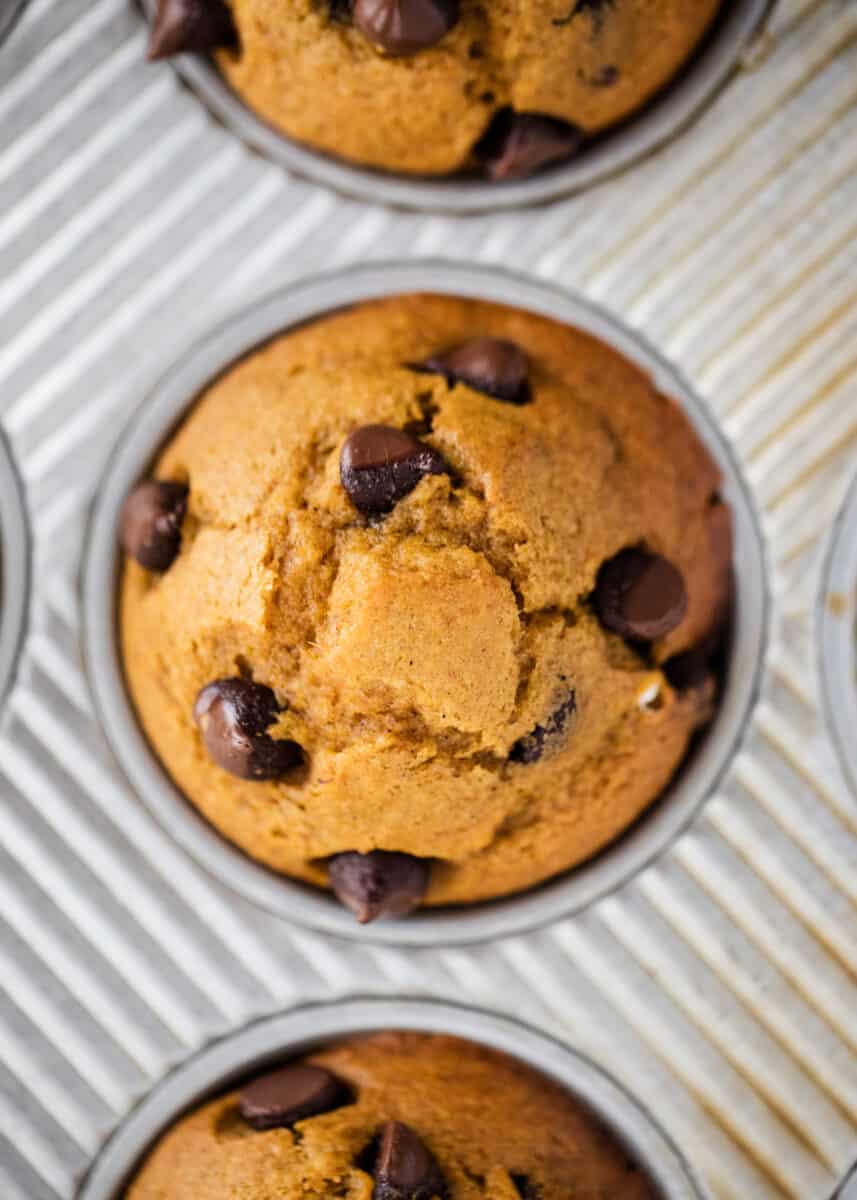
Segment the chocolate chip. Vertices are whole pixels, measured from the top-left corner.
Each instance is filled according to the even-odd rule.
[[[367,924],[381,917],[398,917],[408,915],[421,904],[428,886],[430,871],[428,862],[404,853],[375,850],[369,853],[343,852],[331,858],[328,865],[330,883],[339,901],[353,912],[360,924]]]
[[[238,35],[230,9],[224,0],[160,0],[152,28],[148,49],[148,58],[153,61],[188,52],[206,53],[218,48],[233,48],[238,46]]]
[[[668,659],[662,669],[671,686],[677,691],[682,692],[696,689],[704,685],[712,673],[709,653],[704,648],[694,648]]]
[[[516,1189],[523,1200],[542,1200],[542,1193],[527,1175],[518,1173],[511,1176]]]
[[[603,565],[599,571],[594,597],[598,616],[605,627],[630,639],[640,641],[653,641],[666,635],[678,626],[686,615],[688,599],[682,574],[662,556],[633,548],[623,550]]]
[[[179,551],[181,540],[181,527],[187,510],[188,488],[183,484],[150,480],[138,485],[125,500],[120,518],[120,542],[124,550],[147,570],[163,573],[171,566]]]
[[[349,1102],[350,1096],[343,1084],[324,1068],[309,1064],[294,1064],[260,1077],[245,1085],[239,1095],[239,1107],[243,1119],[257,1131],[290,1126],[299,1121],[328,1112]]]
[[[446,1184],[437,1161],[419,1137],[405,1124],[395,1121],[385,1123],[381,1131],[377,1157],[373,1171],[375,1182],[372,1200],[432,1200],[446,1196]]]
[[[403,430],[383,425],[368,425],[357,429],[345,440],[340,457],[340,477],[343,486],[358,509],[366,514],[387,512],[416,486],[425,475],[446,473],[447,468],[441,455],[429,446]]]
[[[281,709],[272,690],[266,686],[240,678],[227,678],[212,682],[201,690],[194,706],[194,718],[200,729],[209,755],[217,765],[239,778],[255,780],[278,780],[304,761],[303,751],[295,741],[274,739],[264,731],[278,719]]]
[[[410,55],[433,46],[445,36],[458,20],[458,0],[355,0],[353,11],[354,25],[378,48],[393,56]]]
[[[508,340],[488,337],[479,337],[468,341],[440,355],[433,356],[421,364],[415,364],[415,370],[444,375],[450,386],[457,382],[463,382],[475,390],[507,403],[518,405],[526,404],[531,398],[528,378],[529,366],[527,356],[517,344]]]
[[[516,113],[510,109],[503,109],[498,113],[473,151],[492,180],[508,180],[526,178],[546,166],[571,157],[583,142],[583,134],[576,126],[560,119],[540,114]]]
[[[551,749],[560,745],[567,732],[571,719],[577,710],[576,694],[573,689],[568,697],[551,715],[544,725],[538,725],[529,733],[514,743],[509,755],[510,761],[521,764],[529,765],[539,760]]]

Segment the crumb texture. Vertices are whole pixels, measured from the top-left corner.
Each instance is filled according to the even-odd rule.
[[[711,717],[714,686],[709,676],[677,691],[668,680],[670,660],[704,643],[722,620],[731,596],[731,520],[718,495],[718,470],[681,411],[629,362],[582,332],[516,310],[437,296],[409,296],[359,306],[282,337],[237,364],[203,394],[154,467],[156,477],[188,487],[180,553],[165,574],[152,574],[128,559],[121,584],[121,638],[129,689],[152,745],[187,796],[226,837],[275,870],[325,886],[327,858],[341,852],[398,851],[433,861],[428,904],[465,903],[523,890],[591,857],[630,825],[663,792],[683,758],[693,733]],[[193,716],[197,696],[212,680],[239,677],[273,690],[280,712],[268,735],[294,741],[304,752],[303,767],[280,780],[239,779],[213,763]],[[680,570],[688,596],[679,625],[654,643],[639,646],[604,627],[592,601],[600,568],[623,549],[642,545]],[[341,447],[356,428],[372,423],[412,430],[447,464],[444,473],[427,474],[383,516],[361,514],[340,481]],[[528,354],[530,400],[519,406],[408,366],[482,336],[512,340]]]
[[[229,82],[252,109],[285,134],[326,152],[361,164],[402,173],[442,175],[470,167],[476,145],[498,112],[539,113],[569,122],[586,134],[597,133],[633,114],[671,79],[692,53],[718,11],[719,0],[596,0],[461,0],[455,25],[436,45],[404,57],[381,54],[348,18],[349,5],[325,0],[233,0],[232,7],[242,50],[221,52],[218,60]]]
[[[348,1086],[354,1102],[286,1128],[257,1132],[242,1120],[237,1094],[227,1095],[182,1118],[159,1142],[126,1192],[126,1200],[327,1200],[373,1200],[373,1179],[365,1166],[368,1149],[385,1121],[400,1121],[416,1132],[435,1157],[445,1184],[445,1200],[520,1200],[531,1197],[548,1200],[656,1200],[657,1191],[616,1142],[569,1094],[522,1064],[471,1043],[438,1035],[387,1033],[350,1041],[309,1057]]]

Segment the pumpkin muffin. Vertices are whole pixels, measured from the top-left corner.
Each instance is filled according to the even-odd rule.
[[[404,174],[437,176],[476,171],[495,179],[520,178],[573,155],[586,140],[634,114],[678,72],[700,42],[720,7],[719,0],[496,0],[488,5],[476,0],[159,0],[148,53],[156,59],[187,50],[217,51],[217,61],[227,80],[247,105],[279,131],[320,151],[366,166]]]
[[[467,904],[527,889],[596,855],[661,796],[716,704],[716,660],[732,594],[731,514],[719,498],[719,471],[681,410],[646,375],[597,339],[548,319],[491,304],[437,296],[404,296],[361,305],[288,333],[240,361],[207,389],[124,508],[120,536],[127,555],[121,586],[121,645],[129,688],[150,741],[181,790],[226,837],[273,870],[334,890],[362,921],[427,905]]]
[[[126,1200],[324,1200],[334,1196],[349,1200],[579,1200],[656,1200],[657,1190],[609,1133],[565,1090],[518,1061],[472,1043],[440,1035],[386,1033],[355,1039],[319,1052],[256,1079],[182,1118],[159,1142],[126,1192]]]

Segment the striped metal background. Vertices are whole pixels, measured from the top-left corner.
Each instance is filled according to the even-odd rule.
[[[812,619],[823,537],[857,462],[857,10],[855,0],[780,0],[766,38],[692,132],[624,177],[552,208],[481,219],[421,218],[342,201],[267,165],[213,123],[166,66],[145,66],[143,22],[129,0],[35,0],[0,56],[0,412],[27,487],[36,547],[36,592],[24,664],[0,725],[0,1196],[5,1200],[66,1200],[108,1131],[158,1076],[209,1038],[261,1013],[304,1000],[360,991],[429,993],[474,1000],[527,1018],[587,1049],[649,1103],[722,1200],[824,1200],[857,1156],[857,799],[849,793],[819,715]],[[703,818],[661,863],[586,915],[536,934],[470,950],[399,951],[341,944],[280,924],[216,887],[152,824],[106,753],[80,665],[77,569],[86,506],[112,439],[166,362],[221,314],[294,277],[363,259],[431,255],[503,263],[583,290],[640,328],[683,367],[719,415],[743,459],[765,517],[777,610],[766,688],[747,747]]]

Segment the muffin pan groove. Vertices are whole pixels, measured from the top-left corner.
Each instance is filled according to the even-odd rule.
[[[119,1200],[121,1188],[148,1147],[181,1113],[233,1085],[236,1081],[339,1038],[385,1030],[449,1034],[480,1043],[521,1060],[561,1084],[596,1114],[653,1178],[665,1200],[706,1200],[700,1185],[678,1151],[651,1116],[628,1093],[591,1061],[537,1032],[515,1022],[475,1009],[416,999],[377,1000],[357,999],[324,1006],[312,1006],[260,1021],[203,1050],[165,1079],[134,1111],[108,1142],[79,1190],[77,1200]]]
[[[30,551],[28,529],[21,486],[8,443],[0,430],[0,717],[4,702],[13,682],[15,671],[25,632],[29,596],[30,568]]]
[[[175,69],[214,116],[250,146],[280,165],[311,181],[368,202],[446,214],[480,213],[542,204],[593,186],[647,156],[681,132],[724,84],[759,30],[773,0],[729,0],[705,41],[677,78],[639,113],[594,140],[571,161],[528,179],[500,184],[476,180],[411,178],[361,167],[322,153],[286,137],[256,115],[230,87],[211,59],[185,54],[174,60]],[[140,0],[148,20],[157,8],[157,0]]]
[[[821,547],[857,465],[854,401],[852,274],[857,6],[850,0],[777,0],[762,58],[732,76],[687,132],[624,174],[546,208],[457,221],[353,203],[276,167],[215,121],[170,67],[145,63],[145,26],[132,0],[32,0],[0,55],[0,421],[11,434],[32,520],[32,626],[0,725],[0,1192],[5,1200],[70,1200],[108,1134],[156,1083],[203,1045],[258,1017],[312,1001],[364,993],[436,995],[519,1017],[590,1054],[657,1115],[718,1200],[829,1200],[857,1160],[857,967],[855,797],[837,762],[815,675]],[[158,827],[127,785],[101,733],[83,671],[77,586],[81,533],[104,464],[134,405],[155,387],[158,367],[260,294],[353,261],[434,256],[504,265],[598,299],[678,363],[729,435],[761,513],[769,550],[773,615],[763,689],[742,750],[691,829],[634,881],[580,914],[524,936],[450,949],[362,945],[320,935],[273,917],[215,882]]]
[[[350,270],[286,289],[235,318],[178,361],[146,401],[112,459],[93,508],[83,574],[84,642],[91,686],[107,736],[132,785],[166,829],[223,883],[278,915],[339,936],[389,944],[425,945],[468,942],[517,933],[580,910],[626,881],[665,850],[696,815],[737,752],[760,686],[766,636],[768,602],[763,543],[752,501],[730,449],[690,386],[649,346],[602,311],[580,299],[498,270],[426,262],[417,267],[394,263]],[[435,292],[515,305],[590,331],[647,371],[661,391],[679,401],[723,473],[723,496],[733,509],[735,527],[736,611],[727,680],[716,717],[665,796],[615,843],[584,865],[528,893],[493,902],[446,910],[423,909],[403,920],[362,926],[330,896],[271,872],[225,841],[178,792],[146,743],[126,696],[114,633],[117,617],[113,606],[119,558],[116,539],[120,505],[194,398],[233,362],[281,331],[362,300],[415,291]]]

